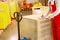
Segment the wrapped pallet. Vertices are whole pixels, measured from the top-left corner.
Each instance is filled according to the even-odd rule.
[[[30,38],[32,40],[52,40],[51,35],[51,20],[46,19],[44,18],[40,18],[40,16],[38,15],[29,15],[27,16],[23,16],[23,18],[20,25],[21,29],[21,35],[22,39],[24,37]]]

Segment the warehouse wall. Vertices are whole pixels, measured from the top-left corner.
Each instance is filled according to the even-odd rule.
[[[31,3],[38,2],[40,0],[27,0],[27,3]]]
[[[28,4],[29,3],[40,2],[42,3],[42,5],[46,6],[48,2],[48,0],[26,0]],[[19,0],[20,2],[24,0]]]
[[[27,3],[31,3],[38,2],[40,0],[26,0]],[[17,1],[23,2],[23,0],[19,0]]]

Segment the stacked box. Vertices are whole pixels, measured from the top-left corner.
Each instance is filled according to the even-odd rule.
[[[51,36],[52,36],[51,33],[51,20],[50,20],[44,18],[40,18],[39,15],[30,15],[26,16],[23,16],[23,18],[20,24],[21,31],[21,35],[22,39],[24,37],[30,38],[32,40],[51,40],[52,39]]]
[[[49,11],[49,7],[47,6],[40,6],[38,7],[32,7],[32,14],[35,15],[40,15],[40,17],[43,16],[47,16],[49,13],[50,15]]]

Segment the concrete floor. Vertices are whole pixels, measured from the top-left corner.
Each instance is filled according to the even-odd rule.
[[[0,38],[0,40],[17,40],[18,39],[17,36],[17,23],[14,19],[10,25],[8,25],[8,27],[1,33]]]
[[[1,34],[3,31],[4,30],[0,30],[0,36]]]

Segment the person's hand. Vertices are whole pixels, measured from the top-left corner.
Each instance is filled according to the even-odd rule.
[[[51,20],[52,18],[51,19],[52,14],[48,14],[50,15],[46,16],[47,19]]]
[[[53,18],[49,17],[47,19],[51,20]]]

